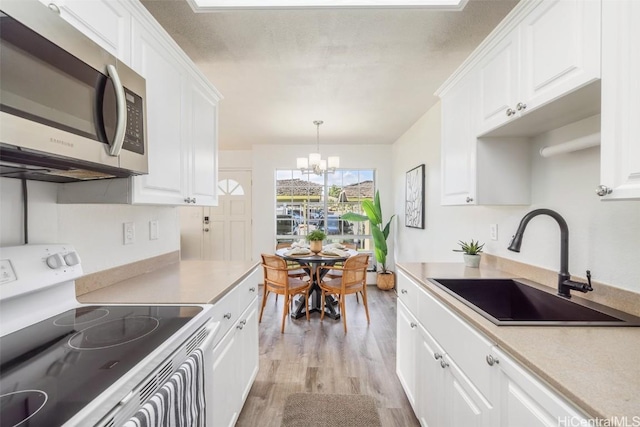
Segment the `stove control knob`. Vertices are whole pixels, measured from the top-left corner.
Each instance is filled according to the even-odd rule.
[[[52,269],[57,269],[62,267],[66,265],[64,259],[62,255],[58,253],[56,253],[46,258],[46,262],[48,266]]]
[[[70,266],[74,266],[80,264],[81,261],[79,256],[77,252],[73,251],[64,255],[64,260],[66,264]]]

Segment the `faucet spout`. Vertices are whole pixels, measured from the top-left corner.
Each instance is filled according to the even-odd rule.
[[[568,225],[562,216],[558,213],[549,209],[536,209],[526,214],[522,219],[508,247],[509,251],[520,252],[524,232],[529,222],[535,217],[539,215],[547,215],[555,219],[560,228],[560,270],[558,274],[558,295],[567,298],[571,298],[570,289],[577,290],[583,292],[587,292],[593,290],[590,283],[590,276],[588,284],[577,282],[570,280],[570,274],[568,270],[568,242],[569,236]]]

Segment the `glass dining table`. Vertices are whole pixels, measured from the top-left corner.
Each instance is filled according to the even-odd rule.
[[[358,254],[357,250],[345,249],[342,251],[349,254],[346,256],[332,255],[321,252],[316,254],[312,253],[307,255],[286,255],[292,249],[288,248],[281,248],[276,251],[277,255],[288,261],[293,261],[297,263],[310,274],[311,281],[309,313],[319,313],[324,309],[325,315],[333,319],[340,319],[340,313],[334,308],[338,301],[332,296],[327,294],[324,308],[321,307],[321,290],[316,273],[317,269],[321,266],[332,266],[339,262],[343,262],[351,256]],[[296,304],[295,310],[292,311],[291,317],[297,319],[306,316],[306,309],[304,297],[300,297]],[[329,269],[321,269],[320,280],[326,275]]]

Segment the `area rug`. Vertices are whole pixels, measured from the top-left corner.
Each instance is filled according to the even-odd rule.
[[[381,427],[381,423],[374,398],[370,396],[312,393],[297,393],[289,395],[286,399],[283,415],[282,427],[297,427],[304,426],[308,427],[319,426],[362,427]]]

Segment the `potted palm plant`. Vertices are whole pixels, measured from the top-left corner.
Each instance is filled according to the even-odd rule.
[[[309,243],[311,252],[318,253],[322,251],[322,241],[326,238],[326,234],[321,230],[316,229],[312,231],[306,235],[306,239]]]
[[[392,271],[388,270],[386,265],[386,261],[388,250],[386,241],[390,232],[390,227],[392,220],[395,215],[392,215],[387,223],[383,225],[382,214],[379,193],[377,190],[373,201],[368,199],[361,202],[361,205],[366,215],[357,214],[352,212],[344,214],[341,218],[350,221],[369,221],[374,242],[374,253],[378,265],[377,272],[377,287],[384,290],[392,289],[395,284],[395,277]]]
[[[459,252],[463,252],[463,256],[466,267],[478,268],[479,266],[481,256],[480,255],[485,244],[480,244],[480,241],[474,241],[472,238],[470,242],[459,241],[460,249],[454,249],[454,251]]]

